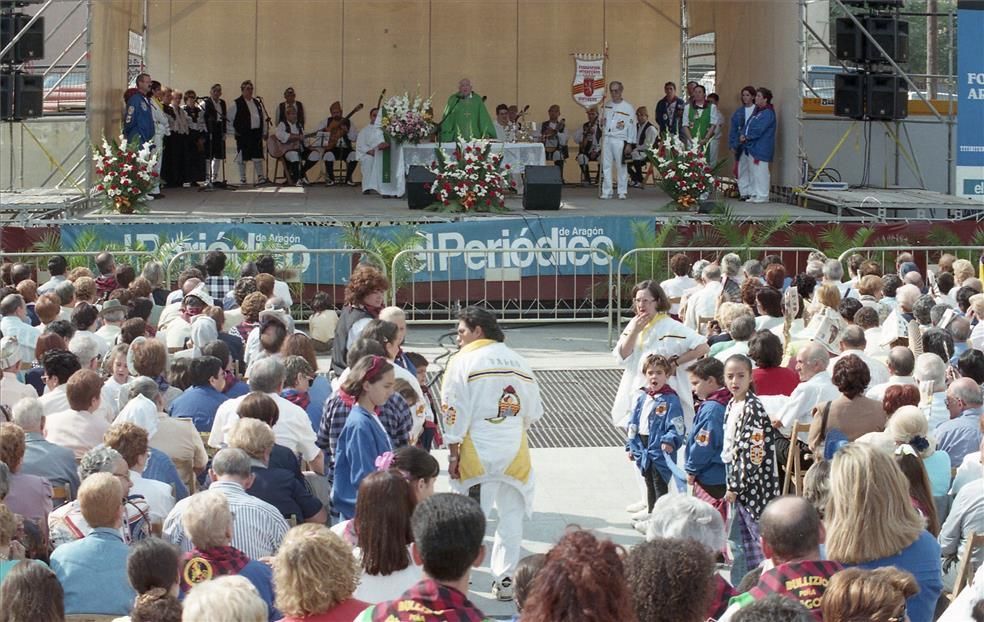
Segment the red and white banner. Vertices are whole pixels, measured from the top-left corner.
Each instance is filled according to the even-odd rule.
[[[578,104],[587,109],[597,106],[602,100],[605,94],[604,63],[605,59],[603,55],[592,55],[579,54],[574,55],[575,63],[575,71],[572,86],[572,97]]]

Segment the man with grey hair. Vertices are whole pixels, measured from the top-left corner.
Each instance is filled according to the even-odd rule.
[[[279,417],[273,428],[277,444],[287,447],[308,463],[308,469],[320,475],[324,474],[324,455],[316,444],[316,435],[311,425],[311,421],[304,409],[280,396],[286,376],[286,369],[279,359],[268,357],[259,360],[252,364],[250,371],[249,384],[251,391],[266,393],[278,404]],[[225,437],[239,419],[238,408],[246,395],[223,402],[217,409],[208,442],[209,446],[220,449],[225,446]]]
[[[839,394],[837,387],[833,384],[831,375],[827,370],[830,357],[826,349],[821,344],[811,342],[798,349],[795,368],[800,382],[788,398],[763,400],[767,413],[775,426],[788,438],[792,433],[794,424],[801,423],[810,423],[812,410],[818,404],[835,399]],[[807,440],[807,435],[804,431],[799,438],[804,444]]]
[[[950,416],[950,420],[938,426],[934,432],[937,439],[937,448],[944,451],[950,456],[952,464],[962,464],[965,455],[977,451],[982,439],[981,420],[984,410],[982,403],[981,387],[971,378],[961,378],[952,382],[946,392],[947,404]]]
[[[724,522],[720,512],[707,502],[692,496],[672,494],[659,497],[654,505],[646,536],[647,542],[660,538],[689,539],[701,543],[711,552],[715,554],[723,549],[728,542]]]
[[[24,429],[26,446],[20,469],[21,472],[41,477],[49,481],[52,487],[66,487],[68,495],[66,499],[53,499],[56,505],[67,500],[74,499],[80,484],[73,450],[48,442],[44,437],[44,425],[45,417],[43,408],[37,398],[23,398],[13,405],[13,422]]]
[[[819,283],[824,277],[824,262],[812,260],[807,262],[805,270],[806,275],[812,277]]]
[[[610,100],[602,106],[600,120],[604,128],[602,141],[601,166],[601,199],[610,199],[612,194],[613,178],[613,164],[617,169],[617,193],[619,199],[627,199],[628,171],[625,159],[638,137],[636,123],[635,108],[628,102],[623,99],[623,84],[617,80],[609,83]]]
[[[741,302],[741,298],[740,287],[742,279],[742,262],[740,256],[735,253],[728,253],[721,258],[722,280],[723,293],[721,297],[721,301]]]
[[[254,480],[249,456],[242,449],[226,448],[221,450],[214,456],[210,472],[212,483],[209,490],[221,493],[226,499],[235,518],[231,545],[253,559],[269,557],[276,553],[290,527],[276,507],[247,493]],[[164,520],[163,537],[186,552],[192,550],[193,546],[182,525],[182,514],[196,494],[178,502]]]
[[[100,350],[106,343],[95,334],[79,330],[69,343],[69,351],[77,357],[83,369],[90,369],[99,372],[101,368],[102,360],[106,353]],[[119,395],[110,382],[104,382],[101,392],[100,405],[94,413],[103,417],[111,424],[119,413]]]
[[[96,331],[96,335],[104,340],[108,345],[114,345],[121,332],[121,326],[126,317],[126,313],[127,309],[116,299],[111,299],[104,302],[99,312],[100,317],[102,321],[102,326]]]
[[[76,292],[74,284],[70,281],[64,281],[55,286],[53,291],[59,297],[61,308],[59,314],[59,319],[70,321],[76,300]]]
[[[750,259],[744,263],[742,268],[745,279],[757,279],[764,284],[763,275],[763,267],[761,262],[754,259]]]
[[[845,328],[841,334],[840,344],[841,354],[831,359],[828,366],[828,370],[832,375],[835,364],[845,356],[854,355],[861,359],[867,366],[870,374],[869,388],[888,382],[890,375],[888,367],[880,361],[866,354],[865,350],[867,343],[864,330],[860,326],[853,325]]]
[[[933,353],[923,353],[916,358],[914,367],[913,376],[922,394],[930,396],[928,403],[924,403],[920,406],[927,418],[930,432],[949,419],[950,415],[946,400],[946,383],[947,365],[939,356]]]
[[[886,383],[870,384],[865,397],[881,402],[888,387],[895,385],[917,385],[916,381],[912,375],[915,363],[915,357],[909,348],[902,346],[895,346],[890,351],[887,360],[887,367],[890,374]]]
[[[946,329],[952,336],[954,343],[954,355],[950,364],[956,364],[956,360],[966,351],[970,348],[969,339],[972,331],[972,327],[969,321],[964,317],[955,317],[947,327]]]
[[[730,356],[738,354],[747,355],[749,350],[749,340],[755,332],[755,317],[743,314],[733,319],[728,329],[732,339],[732,343],[726,347],[717,352],[714,357],[724,363]]]
[[[20,360],[29,362],[35,360],[34,352],[37,341],[41,334],[39,329],[31,325],[27,313],[27,308],[24,298],[18,294],[9,294],[0,301],[0,333],[5,337],[15,337],[21,349]]]
[[[710,318],[714,316],[718,305],[718,300],[723,290],[722,279],[722,270],[720,265],[716,263],[709,263],[701,270],[701,286],[686,297],[681,303],[681,312],[684,317],[684,323],[695,331],[700,329],[701,318]]]

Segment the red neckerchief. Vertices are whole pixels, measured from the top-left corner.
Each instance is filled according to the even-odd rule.
[[[676,392],[667,384],[663,385],[660,389],[656,390],[651,389],[648,385],[645,387],[643,389],[649,397],[654,398],[658,395],[675,394]]]
[[[719,403],[724,406],[731,400],[732,396],[730,392],[727,388],[722,388],[708,396],[705,401],[714,401]]]
[[[342,402],[345,405],[351,409],[357,401],[357,398],[345,392],[343,389],[339,388],[338,393],[339,398]]]
[[[286,389],[282,391],[281,396],[288,401],[306,410],[310,402],[309,392],[301,392],[294,389]]]
[[[185,554],[182,559],[181,586],[182,593],[186,593],[195,585],[219,576],[238,574],[251,560],[244,553],[230,546],[220,546],[203,550],[196,548]]]
[[[202,313],[203,308],[186,308],[181,310],[181,315],[184,320],[190,324],[194,318]]]
[[[368,313],[374,318],[378,319],[380,313],[383,307],[381,306],[374,306],[363,303],[364,310]]]
[[[459,591],[430,579],[426,579],[409,588],[398,600],[381,603],[375,607],[372,617],[373,622],[446,622],[451,619],[460,622],[481,622],[486,620],[486,616]]]
[[[107,275],[101,275],[95,279],[98,294],[99,293],[106,293],[111,292],[118,288],[118,283],[115,274],[111,274]]]

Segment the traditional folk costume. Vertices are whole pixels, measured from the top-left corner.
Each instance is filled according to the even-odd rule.
[[[697,407],[693,426],[687,441],[687,457],[685,467],[686,472],[695,478],[694,495],[712,504],[721,512],[723,519],[727,519],[726,504],[723,500],[725,492],[725,467],[721,457],[724,439],[724,424],[727,404],[732,396],[726,387],[712,394]]]
[[[601,125],[597,121],[593,122],[590,121],[583,124],[575,133],[574,138],[574,142],[578,144],[578,153],[576,160],[581,170],[582,183],[591,183],[590,175],[588,167],[589,161],[597,161],[601,154]]]
[[[155,179],[153,188],[148,193],[152,195],[159,194],[161,179],[160,174],[165,155],[164,150],[164,140],[170,133],[170,124],[168,116],[164,112],[162,104],[155,98],[151,96],[150,101],[154,124],[154,134],[153,141],[158,158],[153,171],[159,174]]]
[[[291,135],[304,135],[303,126],[299,123],[291,123],[285,119],[278,123],[275,134],[278,141],[290,149],[284,154],[284,158],[290,171],[290,178],[299,185],[303,184],[304,177],[307,171],[318,163],[319,158],[316,153],[305,148],[303,140],[291,139]],[[304,159],[303,168],[300,162]]]
[[[318,124],[319,131],[316,138],[316,143],[319,147],[313,152],[320,155],[325,164],[326,185],[334,185],[339,182],[334,177],[334,163],[338,161],[346,163],[345,183],[352,186],[352,176],[358,163],[358,155],[354,147],[358,137],[358,133],[355,127],[350,121],[344,119],[340,120],[345,130],[335,144],[329,144],[330,133],[325,131],[335,118],[329,116]]]
[[[738,525],[747,568],[755,568],[763,559],[759,538],[758,522],[767,504],[774,498],[781,495],[781,483],[779,475],[779,461],[776,449],[776,440],[780,432],[774,427],[758,397],[749,390],[743,403],[738,403],[733,398],[728,407],[728,417],[738,417],[733,421],[735,433],[727,479],[727,490],[736,494],[734,522]]]
[[[188,142],[190,134],[189,119],[183,108],[166,105],[164,111],[169,121],[169,135],[164,139],[165,149],[165,158],[162,169],[162,177],[169,186],[180,186],[186,182],[186,165],[188,158]]]
[[[203,110],[197,106],[187,105],[183,108],[188,120],[188,142],[186,166],[186,181],[193,183],[201,182],[206,180],[205,159],[207,144],[207,136]]]
[[[440,142],[453,142],[459,139],[467,141],[475,139],[490,138],[496,138],[496,131],[492,120],[481,97],[473,92],[463,99],[457,92],[449,97],[442,116],[440,136]]]
[[[642,126],[638,128],[638,135],[631,155],[632,161],[629,165],[629,174],[633,182],[641,188],[644,184],[644,168],[648,158],[647,150],[655,146],[657,138],[657,131],[655,126],[647,120]]]
[[[648,510],[651,512],[656,500],[669,492],[669,483],[674,477],[667,462],[676,463],[678,449],[684,443],[684,419],[679,397],[669,385],[665,385],[656,391],[646,387],[641,390],[629,421],[626,450],[632,453],[636,464],[646,481]],[[662,444],[670,444],[674,451],[665,454]]]
[[[237,159],[240,175],[240,184],[246,184],[246,161],[253,161],[256,181],[258,184],[267,182],[264,173],[263,145],[264,125],[263,112],[258,101],[254,98],[247,99],[241,95],[233,103],[228,112],[228,119],[229,128],[234,132],[237,146]]]
[[[203,113],[206,135],[206,158],[208,162],[207,184],[210,188],[218,180],[220,165],[226,158],[225,136],[227,132],[227,125],[228,119],[226,102],[222,99],[215,100],[210,97],[205,100]]]
[[[445,438],[448,444],[460,443],[459,463],[460,479],[452,481],[452,487],[465,494],[472,485],[481,484],[481,504],[487,516],[495,505],[499,516],[490,563],[492,573],[497,581],[512,576],[520,557],[524,514],[532,516],[534,482],[526,430],[544,414],[539,387],[527,362],[503,343],[487,339],[479,339],[461,348],[448,365],[442,387],[442,410],[445,426]]]
[[[627,197],[628,175],[627,166],[625,162],[625,146],[634,142],[637,138],[636,122],[634,108],[626,100],[617,103],[613,102],[606,103],[602,109],[601,114],[605,129],[602,141],[601,168],[601,199],[611,198],[613,176],[612,171],[613,163],[617,170],[617,191],[619,198]]]
[[[682,127],[683,115],[685,104],[684,100],[678,97],[668,100],[664,97],[655,105],[655,118],[659,127],[659,133],[661,137],[667,133],[675,135],[680,135]]]
[[[544,145],[547,160],[552,162],[560,168],[562,177],[564,164],[569,155],[567,144],[568,140],[568,135],[566,131],[566,125],[564,121],[554,121],[548,120],[541,123],[540,129],[541,141]],[[548,137],[548,132],[551,132]]]

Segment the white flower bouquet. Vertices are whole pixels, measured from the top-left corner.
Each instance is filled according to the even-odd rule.
[[[414,144],[427,140],[434,131],[436,126],[432,121],[432,104],[430,98],[425,99],[418,95],[412,97],[407,93],[389,98],[383,106],[381,126],[386,137],[400,143],[410,143]]]
[[[100,147],[96,149],[94,155],[96,182],[96,194],[108,209],[124,214],[134,213],[138,203],[145,201],[145,196],[155,184],[158,174],[153,170],[157,162],[157,154],[151,152],[152,143],[148,142],[139,147],[127,143],[125,136],[121,135],[111,143],[104,138]]]
[[[674,134],[666,133],[656,148],[648,150],[648,158],[653,164],[659,177],[659,184],[677,205],[678,209],[688,210],[702,198],[706,197],[718,184],[711,167],[707,162],[704,151],[698,147],[689,148]]]
[[[431,187],[431,192],[437,200],[436,209],[441,211],[462,212],[484,212],[505,211],[504,198],[508,188],[516,184],[509,179],[510,165],[502,166],[502,154],[491,154],[491,142],[476,140],[468,142],[459,142],[452,157],[448,157],[440,148],[436,149],[436,162],[429,167],[437,176]]]

